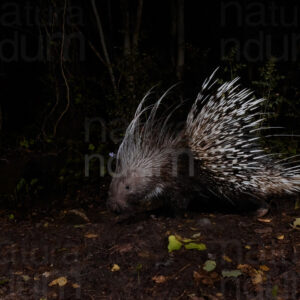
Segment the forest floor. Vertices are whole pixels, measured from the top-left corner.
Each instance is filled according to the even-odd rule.
[[[249,214],[227,214],[220,212],[215,214],[192,212],[188,212],[182,217],[149,214],[136,217],[124,218],[109,213],[105,208],[104,199],[98,199],[99,205],[83,209],[41,212],[30,211],[27,215],[5,210],[0,211],[0,299],[85,299],[191,299],[195,300],[242,299],[300,299],[300,232],[298,226],[291,226],[300,215],[299,210],[295,210],[292,203],[286,207],[273,209],[268,215],[261,219]]]

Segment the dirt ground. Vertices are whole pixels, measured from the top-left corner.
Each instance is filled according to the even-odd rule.
[[[32,211],[26,216],[5,209],[0,212],[0,299],[85,299],[199,299],[300,299],[300,230],[291,226],[296,218],[300,216],[299,210],[295,210],[292,202],[288,207],[272,209],[268,215],[261,219],[249,214],[230,214],[219,212],[215,214],[188,212],[182,217],[171,217],[167,215],[151,214],[128,218],[116,216],[106,211],[104,203],[84,209],[55,211],[45,213]],[[180,250],[168,251],[170,235],[183,245]],[[185,249],[187,243],[204,244],[206,249]]]

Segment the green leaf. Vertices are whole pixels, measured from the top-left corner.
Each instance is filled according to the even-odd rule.
[[[23,187],[26,183],[26,180],[23,178],[21,178],[17,184],[16,189],[17,192],[19,192]]]
[[[38,181],[38,179],[37,178],[33,178],[30,183],[31,186],[35,185]]]
[[[295,210],[300,208],[300,199],[297,199],[295,203]]]
[[[15,219],[14,214],[11,214],[8,216],[9,220],[14,220]]]
[[[272,296],[275,298],[277,298],[278,292],[278,285],[274,285],[272,289]]]
[[[238,277],[243,274],[242,273],[240,270],[239,270],[223,270],[222,272],[222,276],[225,277]]]
[[[89,144],[88,149],[88,150],[93,151],[95,150],[95,146],[93,144]]]
[[[204,264],[203,269],[208,272],[209,272],[213,271],[216,267],[216,262],[212,260],[207,260]]]
[[[195,249],[201,251],[203,251],[207,249],[205,244],[201,243],[196,243],[192,242],[187,244],[186,243],[185,248],[189,250],[191,249]]]
[[[0,282],[0,286],[5,284],[9,282],[9,280],[5,278],[3,279],[1,279]]]
[[[178,241],[174,235],[170,235],[168,238],[169,243],[168,246],[168,251],[170,252],[181,249],[181,248],[183,244],[179,241]]]
[[[20,146],[25,148],[28,149],[29,147],[29,143],[27,139],[26,141],[25,137],[21,142],[20,140]]]

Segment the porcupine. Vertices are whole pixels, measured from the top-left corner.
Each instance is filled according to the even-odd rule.
[[[257,99],[249,89],[241,89],[237,78],[216,87],[215,72],[203,82],[202,88],[186,117],[184,128],[177,132],[168,124],[173,111],[167,113],[164,118],[158,116],[158,110],[167,93],[163,94],[153,105],[145,105],[150,93],[149,91],[139,105],[132,120],[127,129],[123,140],[116,155],[116,171],[109,189],[108,208],[116,212],[147,210],[167,204],[174,209],[185,209],[192,200],[207,202],[216,199],[238,206],[248,202],[254,203],[260,215],[266,214],[268,206],[266,200],[273,196],[277,197],[286,194],[297,194],[300,190],[300,166],[290,166],[288,160],[281,160],[273,158],[265,152],[259,141],[260,137],[255,133],[262,128],[260,125],[264,119],[258,110],[264,98]]]

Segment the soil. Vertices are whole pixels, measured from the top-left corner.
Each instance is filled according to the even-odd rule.
[[[0,215],[1,222],[0,239],[0,299],[156,299],[292,299],[300,299],[300,230],[291,226],[299,214],[299,210],[295,210],[291,202],[287,205],[273,209],[263,218],[258,218],[251,214],[205,213],[190,211],[183,216],[170,217],[166,214],[149,214],[127,217],[113,215],[105,210],[104,199],[98,199],[95,205],[91,205],[85,209],[66,209],[59,211],[31,211],[25,216],[13,211],[1,210]],[[183,245],[180,250],[168,251],[168,239],[172,234],[185,245],[190,242],[205,244],[207,250],[186,249]],[[204,270],[204,264],[215,266]]]

